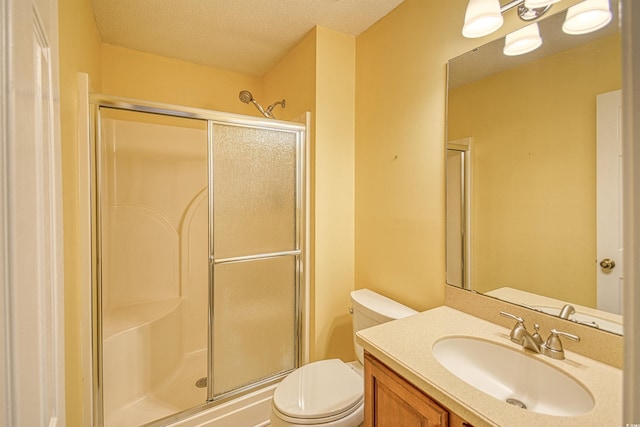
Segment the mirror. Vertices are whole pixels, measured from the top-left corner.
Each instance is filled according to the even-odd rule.
[[[499,39],[450,60],[448,70],[447,145],[447,283],[559,316],[565,304],[564,317],[612,332],[622,334],[622,320],[619,307],[621,298],[621,226],[614,224],[620,203],[610,197],[618,195],[617,177],[620,158],[617,152],[609,154],[613,164],[605,163],[603,141],[613,140],[614,150],[619,125],[621,76],[621,38],[617,19],[618,6],[611,1],[613,18],[607,27],[586,35],[565,35],[561,29],[566,12],[562,11],[537,21],[543,42],[539,49],[521,56],[505,56],[502,52],[505,40]],[[598,249],[608,239],[610,248]],[[613,269],[607,260],[612,260],[617,264]],[[610,182],[597,183],[609,176]]]

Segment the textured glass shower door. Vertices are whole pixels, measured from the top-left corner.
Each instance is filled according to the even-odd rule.
[[[301,305],[304,228],[303,191],[305,125],[171,105],[96,95],[92,98],[95,136],[92,168],[95,181],[93,215],[95,234],[92,238],[96,251],[93,267],[95,274],[91,290],[93,301],[94,424],[107,427],[131,427],[143,424],[165,425],[218,405],[229,397],[267,386],[299,366],[301,357]]]
[[[299,289],[301,269],[302,135],[301,131],[246,125],[233,125],[210,121],[209,173],[210,233],[211,320],[210,349],[209,400],[214,400],[246,389],[251,386],[285,374],[296,368],[299,363]]]

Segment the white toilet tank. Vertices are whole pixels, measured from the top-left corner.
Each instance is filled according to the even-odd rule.
[[[367,289],[359,289],[351,292],[351,300],[353,312],[352,323],[353,321],[353,336],[355,352],[360,363],[364,364],[363,348],[356,343],[356,333],[357,331],[390,321],[417,314],[418,312],[402,304]]]

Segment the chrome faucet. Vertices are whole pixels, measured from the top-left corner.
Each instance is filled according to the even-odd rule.
[[[517,322],[512,329],[510,336],[511,341],[522,346],[526,349],[539,353],[541,352],[542,339],[538,332],[539,326],[535,324],[535,332],[533,335],[528,332],[524,324],[524,319],[506,312],[501,311],[500,314],[505,317],[511,318]]]
[[[576,311],[574,307],[570,304],[565,304],[560,311],[559,316],[560,318],[565,319],[569,319],[571,315],[576,313]]]
[[[544,343],[539,333],[539,324],[534,325],[535,334],[530,334],[527,330],[524,324],[524,320],[520,317],[500,310],[500,314],[504,317],[511,318],[517,322],[512,329],[510,335],[510,339],[515,343],[520,345],[524,348],[537,353],[550,357],[554,359],[561,360],[565,358],[564,351],[560,336],[579,342],[580,338],[576,335],[560,331],[555,329],[551,329],[550,335]]]

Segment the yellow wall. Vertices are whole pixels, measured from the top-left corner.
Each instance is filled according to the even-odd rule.
[[[81,337],[81,307],[82,285],[79,281],[80,272],[79,235],[78,168],[78,123],[77,116],[78,72],[89,73],[94,90],[101,90],[100,49],[101,41],[96,28],[89,0],[59,0],[60,91],[62,150],[63,203],[64,223],[65,299],[65,345],[66,363],[65,372],[66,394],[66,420],[68,426],[81,426],[83,413],[83,385],[81,355],[81,341],[87,337]]]
[[[259,78],[195,64],[107,44],[103,44],[101,49],[103,78],[102,91],[105,94],[137,99],[250,115],[259,115],[254,106],[242,103],[237,96],[242,89],[250,90],[257,99],[261,99],[261,83]]]
[[[355,268],[356,288],[368,287],[421,311],[443,303],[445,276],[444,155],[445,127],[446,66],[448,60],[521,27],[522,23],[515,14],[515,10],[505,13],[505,23],[499,31],[480,39],[464,39],[461,34],[467,0],[434,1],[405,0],[402,4],[357,38],[356,89],[356,251]],[[554,14],[580,0],[566,0],[560,5],[554,6]]]
[[[354,243],[355,141],[354,105],[355,101],[355,38],[322,28],[318,28],[316,76],[316,90],[315,190],[314,194],[315,206],[315,244],[315,329],[316,359],[341,357],[344,361],[354,360],[351,319],[349,313],[350,293],[354,288]]]
[[[444,187],[445,79],[447,60],[465,50],[460,30],[467,0],[436,2],[418,0],[406,0],[387,16],[357,38],[356,83],[356,253],[355,268],[356,288],[366,287],[420,310],[442,305],[444,296],[445,270]]]
[[[595,265],[596,251],[596,95],[618,89],[621,85],[620,36],[613,35],[581,47],[553,55],[452,90],[449,97],[449,138],[453,140],[465,137],[474,137],[472,178],[473,182],[472,216],[473,256],[472,282],[474,289],[483,292],[506,286],[588,306],[595,307],[597,294]]]
[[[315,89],[316,73],[316,50],[317,30],[313,29],[271,70],[262,78],[261,96],[258,100],[265,106],[282,99],[286,99],[286,106],[283,110],[279,106],[274,109],[274,113],[278,119],[293,120],[308,111],[315,115],[315,101],[316,93]],[[312,120],[312,136],[313,134],[314,123]]]

